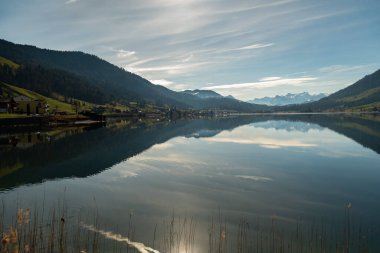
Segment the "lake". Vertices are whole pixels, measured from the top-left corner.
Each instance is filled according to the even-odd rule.
[[[255,116],[167,121],[143,120],[110,122],[107,126],[91,127],[75,127],[58,129],[4,130],[0,131],[0,199],[3,204],[3,230],[15,223],[17,210],[30,208],[33,221],[33,212],[45,217],[64,217],[67,223],[77,224],[84,230],[98,235],[104,251],[146,252],[207,252],[335,252],[336,248],[379,252],[380,231],[380,115],[257,115]]]

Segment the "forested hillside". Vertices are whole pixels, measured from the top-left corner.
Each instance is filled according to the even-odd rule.
[[[39,89],[39,91],[50,92],[57,91],[72,95],[74,91],[72,89],[74,83],[79,83],[78,88],[78,99],[95,102],[114,100],[119,100],[151,103],[160,106],[166,105],[181,108],[208,109],[228,109],[249,112],[260,110],[265,110],[266,106],[260,106],[226,98],[218,100],[212,98],[208,99],[202,99],[193,95],[176,92],[159,85],[155,85],[143,78],[109,63],[93,55],[86,54],[81,52],[64,52],[38,48],[33,46],[15,44],[4,40],[0,40],[0,56],[1,56],[23,67],[16,71],[15,78],[18,85],[22,85],[31,89]],[[50,79],[40,84],[36,83],[44,78],[33,76],[34,70],[37,70],[36,74],[43,72],[47,74]],[[83,97],[91,93],[95,93],[86,99]],[[64,79],[58,83],[57,79]],[[9,73],[5,77],[10,78]],[[55,84],[47,84],[53,82],[54,80]],[[29,80],[29,84],[25,84]]]

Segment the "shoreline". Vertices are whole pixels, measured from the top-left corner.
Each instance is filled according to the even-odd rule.
[[[154,114],[140,114],[132,115],[130,114],[126,115],[122,114],[106,115],[41,115],[37,116],[23,115],[18,115],[7,117],[0,117],[0,128],[14,126],[52,126],[79,125],[89,125],[106,123],[107,119],[120,118],[155,118],[159,119],[166,118],[171,118],[166,116]],[[245,113],[233,112],[213,114],[213,117],[218,118],[233,116],[250,116],[271,115],[275,116],[310,115],[376,115],[380,115],[380,112],[375,112],[259,112]]]

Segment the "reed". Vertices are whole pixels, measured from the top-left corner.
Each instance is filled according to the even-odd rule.
[[[13,223],[9,224],[4,221],[5,208],[3,204],[0,211],[1,253],[72,253],[108,252],[173,253],[197,253],[201,252],[218,253],[321,253],[350,253],[354,252],[363,253],[378,253],[380,248],[379,243],[380,235],[379,228],[365,226],[353,222],[352,211],[352,204],[344,205],[344,219],[343,224],[325,219],[316,219],[306,221],[301,217],[290,223],[273,216],[267,219],[261,218],[251,221],[244,217],[240,218],[235,223],[230,221],[219,212],[218,217],[210,216],[207,229],[198,228],[195,218],[177,216],[173,213],[160,224],[155,224],[151,232],[146,234],[152,235],[149,246],[137,241],[141,238],[135,238],[136,227],[134,223],[134,214],[131,210],[128,215],[129,219],[127,224],[116,224],[120,226],[126,225],[126,236],[114,232],[100,229],[106,225],[101,224],[97,208],[91,213],[84,216],[80,213],[75,217],[68,217],[68,208],[63,204],[46,212],[44,208],[40,210],[18,209]],[[203,249],[199,249],[199,242],[203,242],[206,237],[208,242]]]

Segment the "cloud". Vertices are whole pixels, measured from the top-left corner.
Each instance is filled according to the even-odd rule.
[[[229,84],[223,85],[219,85],[203,87],[203,89],[209,89],[213,90],[213,89],[217,90],[222,89],[237,89],[253,87],[258,88],[265,88],[281,86],[287,85],[288,86],[300,86],[312,81],[319,79],[315,77],[307,77],[291,78],[269,77],[263,77],[265,78],[261,78],[259,82],[245,83]]]
[[[198,62],[196,63],[181,63],[170,65],[149,66],[145,67],[135,67],[131,65],[127,65],[126,68],[127,70],[135,73],[144,75],[148,74],[148,75],[153,73],[156,72],[161,72],[161,76],[166,75],[178,75],[186,73],[190,73],[194,70],[199,68],[203,66],[211,64],[211,62]],[[161,79],[156,79],[159,80],[163,80]]]
[[[165,79],[159,79],[157,80],[149,80],[151,83],[160,85],[165,86],[169,86],[173,84],[173,82]]]
[[[203,53],[210,54],[220,54],[229,52],[233,52],[251,50],[263,48],[269,47],[274,45],[274,43],[270,43],[262,44],[264,43],[260,43],[256,44],[252,44],[252,45],[238,47],[234,48],[220,49],[216,48],[212,49],[204,50]]]
[[[68,0],[64,3],[66,4],[70,4],[80,1],[78,0]]]
[[[194,54],[191,54],[183,60],[181,61],[184,62],[189,62],[194,56]]]
[[[117,57],[120,58],[128,58],[136,54],[136,52],[134,51],[129,51],[121,49],[122,50],[117,50]]]
[[[351,10],[342,10],[344,11],[339,10],[339,11],[329,13],[325,13],[312,16],[304,18],[304,19],[299,20],[299,22],[307,22],[316,21],[328,18],[334,17],[340,15],[347,14],[353,11]]]
[[[171,81],[164,79],[159,79],[155,80],[149,80],[150,82],[154,84],[163,86],[170,89],[178,91],[181,91],[185,89],[189,88],[188,85],[184,84],[181,84],[175,83]]]
[[[375,64],[368,64],[364,65],[332,65],[320,68],[318,72],[332,74],[349,72],[358,71],[362,71],[368,69],[372,69],[374,65]]]
[[[97,47],[105,51],[108,55],[110,51],[113,58],[115,55],[117,60],[115,62],[123,64],[127,64],[125,63],[131,64],[131,62],[138,62],[139,60],[139,58],[137,56],[137,52],[133,50],[117,49],[111,46],[101,45]]]
[[[265,78],[261,78],[259,81],[263,82],[264,81],[272,81],[281,79],[281,77],[263,77]]]
[[[125,66],[126,69],[131,68],[135,68],[133,67],[139,66],[143,64],[147,64],[148,63],[157,61],[161,60],[161,61],[165,60],[163,58],[159,56],[160,57],[151,57],[143,59],[135,60],[137,61],[132,62]]]
[[[250,180],[257,181],[255,182],[262,181],[264,182],[273,181],[273,179],[266,177],[255,176],[243,175],[235,175],[236,178],[238,178]]]
[[[266,44],[255,44],[251,45],[238,48],[232,50],[246,50],[257,49],[262,48],[269,47],[274,45],[274,43],[270,43]]]

